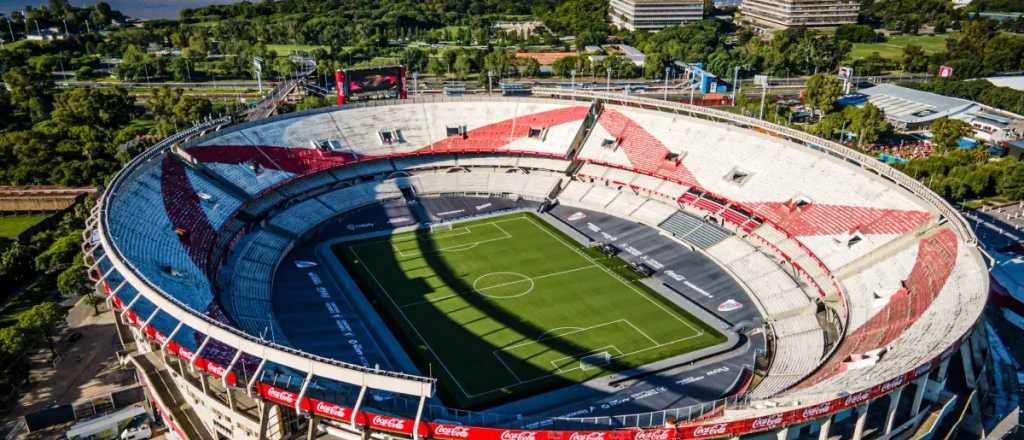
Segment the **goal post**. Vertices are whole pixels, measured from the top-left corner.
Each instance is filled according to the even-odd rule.
[[[593,368],[598,368],[610,365],[612,356],[609,351],[603,351],[601,352],[595,353],[584,356],[580,359],[580,369],[584,371]]]
[[[439,223],[432,223],[429,229],[431,233],[453,231],[453,226],[451,222],[441,222]]]

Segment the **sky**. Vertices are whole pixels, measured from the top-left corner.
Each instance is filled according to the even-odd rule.
[[[143,19],[164,18],[178,18],[180,9],[193,8],[213,4],[222,4],[233,3],[235,0],[105,0],[114,9],[119,10],[129,16]],[[48,0],[0,0],[0,12],[5,13],[21,9],[26,5],[33,6],[45,5]],[[78,7],[94,5],[97,0],[69,0],[72,5]]]

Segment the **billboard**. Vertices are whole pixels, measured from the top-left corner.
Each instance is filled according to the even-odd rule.
[[[362,69],[347,69],[336,74],[336,79],[341,93],[346,99],[375,97],[396,98],[405,98],[405,91],[404,68],[399,66]]]
[[[838,78],[844,81],[849,81],[853,76],[853,68],[844,66],[839,68]]]

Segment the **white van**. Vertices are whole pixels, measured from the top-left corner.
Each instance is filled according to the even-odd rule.
[[[141,440],[150,439],[152,435],[151,429],[148,424],[143,423],[141,425],[127,429],[121,433],[120,438],[122,440]]]

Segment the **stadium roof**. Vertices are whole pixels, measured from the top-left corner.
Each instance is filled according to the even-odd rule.
[[[909,125],[926,124],[938,119],[960,115],[975,109],[979,105],[971,101],[908,88],[890,84],[883,84],[858,91],[866,96],[871,103],[885,111],[887,118],[903,125]]]
[[[986,78],[989,82],[997,86],[1010,88],[1021,91],[1024,91],[1024,75],[1018,76],[996,77]]]

